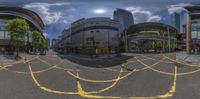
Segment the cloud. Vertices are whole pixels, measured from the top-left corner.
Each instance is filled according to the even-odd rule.
[[[132,12],[134,18],[134,22],[136,23],[149,22],[159,22],[161,19],[162,18],[158,15],[153,15],[153,13],[152,12],[140,7],[129,7],[125,9],[128,10]]]
[[[59,6],[70,5],[70,3],[47,3],[35,2],[33,3],[25,4],[24,7],[25,8],[32,10],[36,12],[40,15],[43,20],[45,24],[52,24],[58,22],[59,20],[63,15],[61,12],[57,11],[51,11],[51,7],[55,7]]]
[[[168,8],[168,12],[171,14],[175,12],[179,13],[186,10],[183,8],[186,6],[192,6],[192,4],[188,3],[180,3],[175,5],[170,5]]]
[[[75,16],[73,15],[65,15],[63,18],[62,16],[61,23],[67,24],[71,24],[74,20],[75,22]]]
[[[47,38],[48,36],[48,34],[47,33],[43,33],[44,37]]]
[[[161,19],[161,17],[157,15],[153,16],[150,17],[150,19],[149,17],[147,21],[150,22],[159,22]]]

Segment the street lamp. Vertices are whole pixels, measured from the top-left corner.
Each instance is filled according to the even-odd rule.
[[[169,27],[167,27],[168,31],[168,48],[169,52],[171,52],[171,48],[170,39]]]
[[[107,43],[108,51],[108,56],[110,56],[110,32],[108,30],[108,45]]]

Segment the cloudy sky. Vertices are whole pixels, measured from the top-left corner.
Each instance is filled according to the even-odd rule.
[[[43,20],[45,24],[46,25],[44,30],[43,30],[49,38],[55,38],[59,35],[60,35],[63,30],[64,29],[69,27],[70,23],[76,20],[81,18],[96,17],[108,17],[112,18],[113,14],[113,11],[117,8],[122,8],[131,11],[133,14],[135,23],[148,22],[159,22],[163,23],[170,24],[170,13],[177,12],[181,14],[183,19],[185,11],[183,7],[186,6],[192,5],[196,5],[200,4],[200,0],[0,0],[0,5],[5,5],[18,6],[26,8],[34,11],[40,15],[40,16]]]

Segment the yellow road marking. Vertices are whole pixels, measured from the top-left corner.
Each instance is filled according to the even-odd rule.
[[[153,60],[157,61],[157,59],[149,57],[145,55],[141,55],[142,57]],[[167,62],[163,60],[161,61],[164,63],[174,63],[172,62]],[[143,60],[142,59],[142,61],[143,61]]]
[[[33,72],[34,74],[41,73],[51,70],[58,67],[56,66],[60,64],[64,61],[62,61],[57,64],[53,66],[51,66],[48,68],[41,70],[35,71]],[[30,72],[25,72],[21,71],[11,70],[6,67],[3,67],[2,69],[12,72],[20,74],[30,74]],[[29,61],[29,63],[30,63],[30,62]]]
[[[118,83],[119,80],[120,82],[120,78],[122,71],[123,73],[123,71],[122,67],[116,81],[111,85],[107,87],[97,91],[86,92],[90,94],[95,94],[104,92],[111,89],[112,88]],[[78,71],[77,73],[78,78],[79,76]],[[78,82],[79,83],[80,83],[79,79]]]
[[[99,83],[104,83],[117,81],[117,78],[112,79],[108,80],[95,80],[87,79],[77,76],[72,73],[68,71],[67,72],[67,73],[77,79],[88,82]],[[137,70],[135,70],[131,72],[121,77],[120,76],[120,80],[125,78],[129,76],[134,72]]]
[[[174,78],[173,84],[171,88],[166,94],[160,95],[156,97],[150,97],[153,98],[168,98],[173,96],[176,91],[176,87],[177,75],[177,67],[175,65]]]
[[[163,56],[167,58],[169,60],[183,65],[194,67],[200,67],[200,65],[189,64],[184,62],[178,61],[170,58],[163,54]]]
[[[1,64],[0,68],[1,66],[0,70],[1,70],[7,67],[11,67],[15,65],[16,64],[25,63],[29,62],[38,57],[38,56],[35,57],[30,59],[26,61],[21,61],[8,64]],[[2,67],[3,67],[3,68],[2,69]]]
[[[84,68],[94,70],[92,69],[102,70],[103,69],[111,71],[117,71],[118,73],[118,70],[111,68],[100,68],[86,67],[83,66],[79,68]],[[52,65],[50,64],[46,61],[40,58],[37,58],[42,62],[43,62],[48,65]],[[58,68],[58,69],[62,69],[67,70],[67,69],[66,69],[59,67]],[[70,69],[68,69],[70,71],[74,71],[76,70]]]
[[[115,77],[115,79],[107,80],[93,80],[80,77],[81,76],[78,77],[72,73],[68,71],[67,72],[67,73],[76,78],[83,81],[90,82],[96,82],[100,83],[113,82],[117,80]],[[127,74],[121,77],[120,76],[120,80],[125,78],[131,75],[132,73],[138,71],[136,72],[144,70],[149,68],[149,67],[145,67],[141,69],[135,69]],[[154,66],[161,62],[162,61],[159,61],[155,63],[150,66],[151,67],[152,66]],[[163,59],[164,59],[164,58],[163,57]]]
[[[54,66],[41,70],[35,71],[33,72],[34,74],[41,73],[51,70],[57,67],[56,66],[55,64]],[[30,72],[26,72],[20,71],[12,70],[5,68],[4,67],[5,70],[16,73],[21,74],[30,74]]]
[[[77,87],[79,95],[85,98],[94,98],[109,99],[107,98],[112,99],[110,98],[114,99],[119,98],[123,99],[121,98],[126,99],[147,99],[151,98],[155,99],[168,98],[173,96],[176,91],[176,86],[177,74],[176,76],[177,72],[177,67],[175,67],[174,77],[173,84],[171,87],[169,91],[162,95],[160,95],[153,97],[134,97],[130,96],[132,97],[127,97],[113,96],[106,96],[94,95],[87,92],[83,90],[83,89],[79,81],[77,81],[77,85],[78,89]],[[77,75],[79,78],[78,72]]]
[[[137,60],[138,61],[145,66],[151,70],[152,70],[159,73],[167,75],[174,75],[174,73],[161,71],[153,68],[154,67],[149,66],[140,60],[135,57]],[[200,71],[200,69],[198,69],[193,71],[181,73],[177,73],[177,76],[180,76],[192,74]]]
[[[38,59],[42,62],[50,66],[52,65],[48,63],[50,62],[45,61],[38,57],[37,59]]]
[[[29,62],[28,64],[29,68],[32,80],[33,80],[36,86],[43,90],[47,92],[58,94],[79,94],[76,92],[67,92],[59,91],[47,88],[43,86],[39,83],[35,77],[31,67]]]
[[[177,74],[178,76],[177,71],[177,67],[175,67],[175,73],[172,75],[174,75],[174,79],[173,86],[171,88],[166,94],[157,96],[155,97],[126,97],[110,96],[104,96],[92,95],[94,94],[103,92],[108,90],[115,86],[118,81],[132,74],[132,72],[138,71],[140,70],[134,70],[131,72],[122,77],[120,77],[121,73],[123,72],[122,67],[119,74],[114,83],[110,86],[98,91],[94,91],[88,92],[84,91],[83,88],[82,89],[79,79],[77,82],[77,88],[78,92],[69,92],[59,91],[51,89],[48,88],[41,85],[37,80],[34,75],[34,72],[33,72],[29,61],[28,63],[29,69],[30,70],[30,74],[32,79],[36,85],[38,87],[43,90],[47,92],[58,94],[76,94],[86,98],[124,98],[135,99],[139,99],[156,98],[165,98],[172,97],[173,95],[176,91],[176,84]],[[158,61],[158,62],[153,64],[152,66],[153,66],[161,62],[162,61]],[[146,67],[141,69],[142,70],[152,67],[150,66]],[[78,71],[76,77],[80,77],[78,73]],[[5,66],[1,66],[1,68],[5,68]]]

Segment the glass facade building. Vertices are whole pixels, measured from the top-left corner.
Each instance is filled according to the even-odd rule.
[[[171,14],[171,25],[177,28],[177,29],[180,33],[180,15],[177,13],[175,12]]]
[[[18,7],[2,6],[0,6],[0,54],[6,52],[10,49],[11,45],[10,44],[10,36],[8,31],[6,31],[5,26],[6,22],[9,20],[17,18],[25,19],[28,23],[30,27],[29,33],[28,31],[26,38],[25,36],[26,41],[31,41],[31,35],[33,30],[37,30],[41,32],[42,32],[42,30],[44,26],[44,24],[42,20],[39,16],[39,15],[34,12],[30,10]]]
[[[132,13],[128,11],[123,9],[117,8],[117,10],[115,10],[113,15],[114,19],[115,20],[119,22],[119,32],[121,32],[125,29],[126,29],[130,26],[134,24],[134,21]]]
[[[200,39],[200,19],[195,19],[197,20],[192,20],[191,25],[191,38],[194,39]]]
[[[143,22],[145,23],[141,23],[133,25],[127,29],[126,30],[123,35],[124,40],[126,48],[127,51],[132,52],[169,52],[175,51],[175,50],[177,47],[177,40],[176,38],[179,32],[178,31],[176,28],[169,25],[160,23],[152,22]]]
[[[8,33],[5,29],[5,22],[8,20],[0,19],[0,39],[9,39],[10,37]]]
[[[188,54],[193,53],[199,54],[200,52],[200,6],[189,6],[184,8],[187,9],[188,13],[186,25],[186,49]]]

